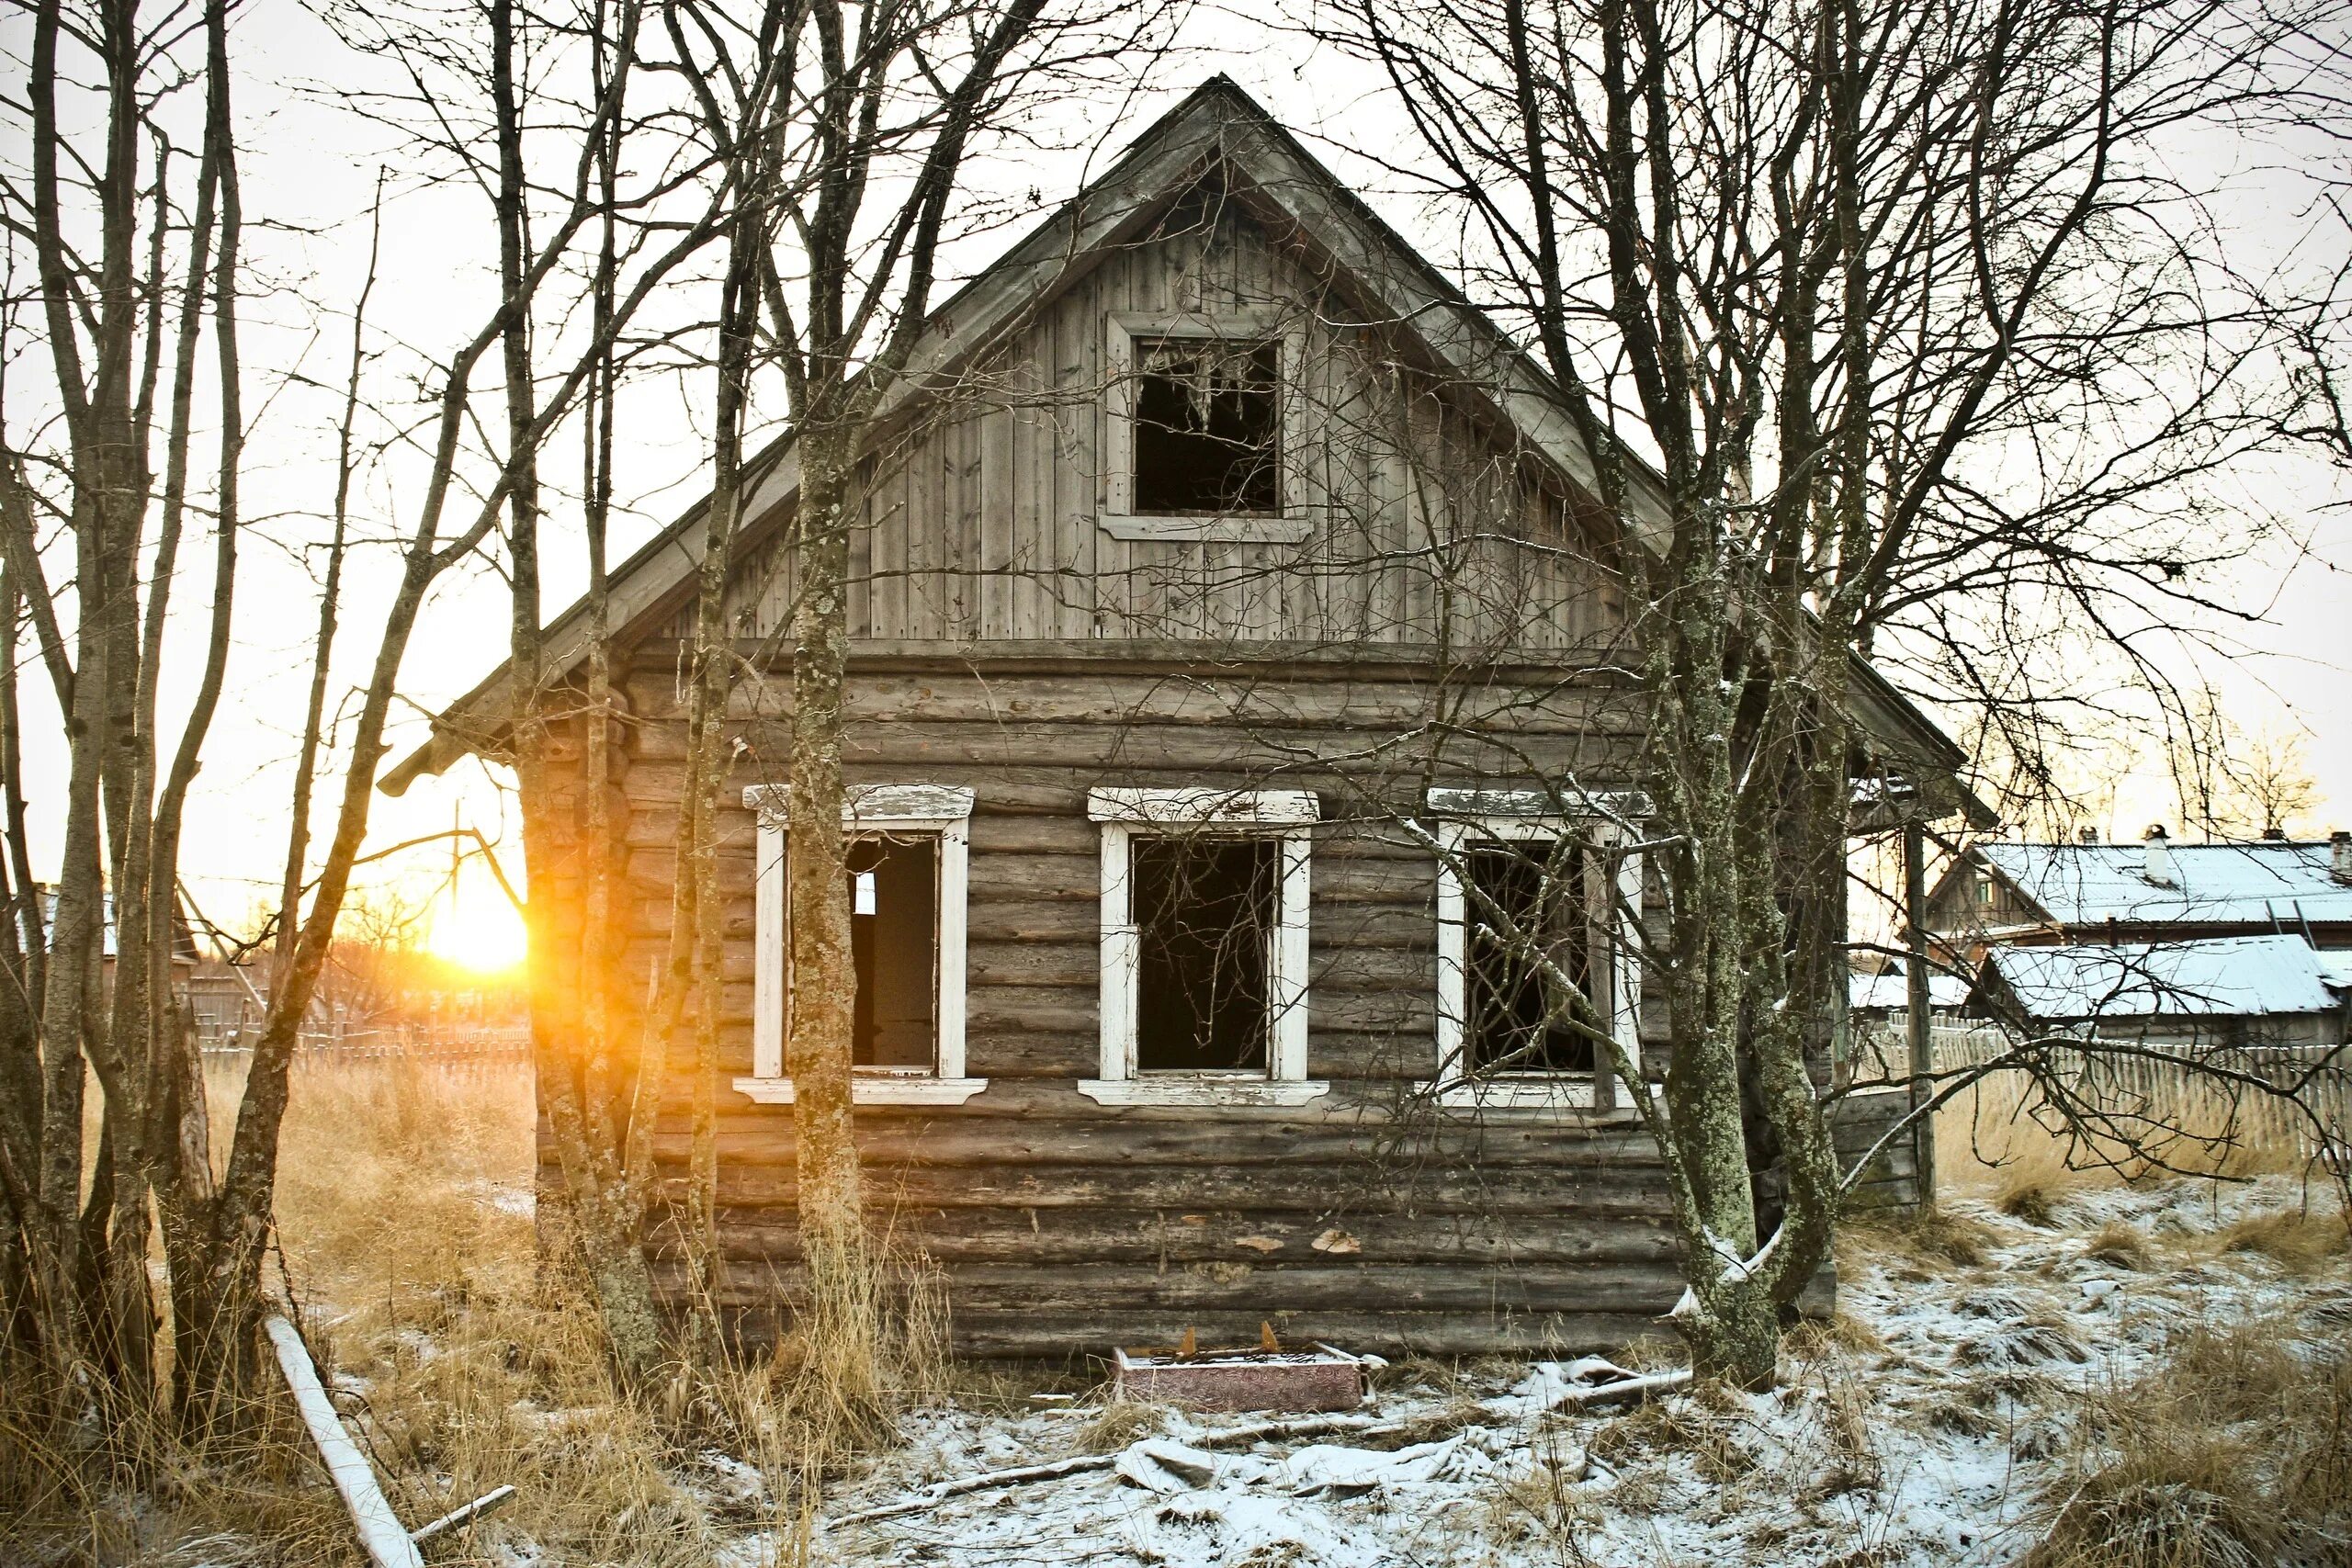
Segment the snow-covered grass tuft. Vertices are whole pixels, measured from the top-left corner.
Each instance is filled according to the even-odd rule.
[[[1140,1439],[1167,1429],[1171,1413],[1165,1405],[1125,1400],[1106,1403],[1079,1433],[1078,1447],[1083,1451],[1092,1453],[1115,1452]]]

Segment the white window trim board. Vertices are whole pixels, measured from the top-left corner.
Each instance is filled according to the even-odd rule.
[[[853,1077],[853,1101],[860,1105],[960,1104],[987,1088],[988,1079],[966,1077],[969,819],[975,795],[969,787],[884,784],[848,790],[842,810],[843,830],[937,834],[940,843],[936,909],[935,1072],[858,1068]],[[744,789],[743,803],[758,815],[755,856],[753,1075],[734,1080],[735,1089],[758,1103],[792,1104],[794,1087],[785,1072],[785,1018],[789,991],[785,865],[786,785],[752,785]]]
[[[1467,1016],[1466,952],[1467,902],[1458,870],[1460,855],[1476,838],[1531,842],[1578,832],[1598,850],[1622,846],[1632,836],[1624,825],[1604,817],[1570,817],[1543,809],[1550,798],[1538,793],[1431,789],[1430,807],[1453,814],[1432,828],[1440,846],[1437,895],[1439,969],[1435,1032],[1437,1101],[1442,1106],[1478,1109],[1594,1109],[1598,1102],[1596,1077],[1522,1074],[1472,1077],[1464,1073]],[[1639,1061],[1639,962],[1623,931],[1624,908],[1639,908],[1643,874],[1640,856],[1629,853],[1619,860],[1606,940],[1610,964],[1611,1036]],[[1464,808],[1474,803],[1487,807],[1525,803],[1538,809],[1473,814]],[[1613,1071],[1603,1052],[1600,1072]]]
[[[1276,313],[1260,310],[1160,313],[1111,312],[1106,321],[1106,373],[1103,403],[1104,492],[1098,525],[1109,537],[1129,541],[1296,544],[1309,537],[1313,525],[1297,494],[1304,482],[1304,400],[1297,394],[1306,347],[1303,333],[1283,329]],[[1282,509],[1276,513],[1209,516],[1139,514],[1134,508],[1134,341],[1149,336],[1233,342],[1277,340],[1281,346],[1277,394],[1282,464]]]
[[[1098,788],[1089,791],[1088,817],[1101,825],[1101,943],[1099,1077],[1079,1082],[1080,1092],[1105,1106],[1296,1106],[1328,1092],[1329,1083],[1307,1079],[1308,987],[1311,830],[1320,813],[1316,795],[1305,791]],[[1140,933],[1132,917],[1130,847],[1135,833],[1185,829],[1279,838],[1282,858],[1277,919],[1269,971],[1269,1069],[1266,1074],[1139,1073],[1136,1065],[1136,992],[1139,979]]]

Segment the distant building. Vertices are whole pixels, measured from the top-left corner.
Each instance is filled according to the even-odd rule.
[[[2352,949],[2352,833],[2337,832],[2326,842],[2279,840],[2191,844],[2173,844],[2158,827],[2141,843],[1993,841],[1976,844],[1951,866],[1929,897],[1928,926],[1941,957],[1975,965],[1992,947],[2166,943],[2222,937],[2293,935],[2313,949]]]
[[[2300,934],[2270,934],[2158,943],[1990,947],[1971,996],[1971,1011],[2021,1022],[2032,1032],[2127,1039],[2175,1049],[2257,1045],[2336,1045],[2352,1039],[2352,955],[2316,950]]]

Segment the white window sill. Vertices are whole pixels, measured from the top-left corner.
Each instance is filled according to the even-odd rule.
[[[857,1075],[852,1081],[854,1105],[960,1105],[986,1089],[989,1079],[969,1077],[944,1078],[909,1075]],[[795,1100],[795,1085],[789,1077],[739,1077],[732,1081],[735,1089],[760,1104],[792,1104]]]
[[[1306,518],[1263,515],[1175,516],[1104,513],[1099,517],[1100,529],[1114,538],[1131,541],[1296,544],[1307,538],[1313,527]]]
[[[1329,1082],[1317,1080],[1276,1080],[1255,1077],[1154,1077],[1131,1079],[1088,1079],[1078,1083],[1080,1093],[1106,1106],[1230,1107],[1296,1107],[1329,1092]]]
[[[1589,1077],[1577,1081],[1557,1082],[1526,1079],[1491,1079],[1457,1083],[1441,1090],[1435,1099],[1442,1107],[1486,1110],[1532,1110],[1594,1109],[1596,1101],[1594,1086]]]

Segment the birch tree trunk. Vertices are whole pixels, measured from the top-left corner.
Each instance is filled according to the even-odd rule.
[[[799,592],[792,626],[793,728],[787,806],[787,908],[795,986],[786,1064],[793,1077],[797,1190],[810,1307],[809,1337],[844,1391],[854,1396],[869,1396],[876,1387],[875,1265],[866,1231],[852,1101],[852,1037],[855,989],[842,829],[842,726],[847,642],[849,430],[820,420],[801,431],[801,497],[797,536]]]

